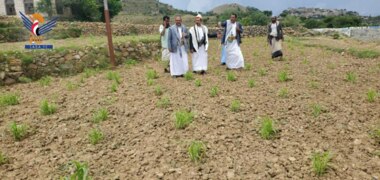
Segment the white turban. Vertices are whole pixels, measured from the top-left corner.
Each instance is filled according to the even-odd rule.
[[[202,15],[200,14],[199,14],[195,17],[202,19]]]

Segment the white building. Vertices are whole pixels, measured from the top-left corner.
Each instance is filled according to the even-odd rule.
[[[20,11],[24,13],[25,14],[32,14],[36,12],[37,4],[40,0],[0,0],[0,16],[5,16],[3,15],[11,16],[15,16],[19,14],[18,12]],[[70,14],[69,10],[63,6],[62,0],[51,0],[53,8],[53,14],[56,15],[65,15]]]

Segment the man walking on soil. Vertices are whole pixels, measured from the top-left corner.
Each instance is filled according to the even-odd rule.
[[[242,25],[238,22],[237,21],[237,15],[233,12],[230,17],[230,20],[225,21],[220,23],[221,26],[225,28],[224,30],[224,34],[222,40],[222,44],[226,45],[225,46],[226,60],[227,70],[234,69],[240,69],[244,68],[244,59],[240,48],[241,40],[241,34],[243,33],[243,29]]]
[[[170,25],[170,19],[168,16],[164,16],[163,19],[163,24],[160,25],[159,30],[161,39],[162,55],[162,61],[169,61],[170,59],[170,53],[168,49],[168,37]],[[167,73],[171,72],[169,70],[169,67],[168,67],[163,70]]]
[[[170,72],[173,77],[183,77],[184,75],[188,70],[189,69],[188,64],[188,54],[187,52],[189,48],[188,41],[189,36],[188,35],[188,31],[186,27],[182,24],[182,20],[181,16],[177,15],[175,18],[175,23],[177,23],[169,28],[168,46],[170,53]]]
[[[284,38],[283,37],[283,32],[281,24],[277,21],[277,17],[273,16],[271,20],[272,21],[268,26],[268,43],[270,44],[272,52],[272,59],[279,57],[280,57],[281,60],[283,55],[282,50],[282,42]]]
[[[198,73],[205,74],[207,70],[208,60],[208,52],[207,54],[209,44],[208,43],[208,28],[200,23],[202,23],[202,15],[198,14],[195,19],[195,26],[191,27],[189,31],[190,35],[190,50],[192,54],[192,64],[194,73]]]

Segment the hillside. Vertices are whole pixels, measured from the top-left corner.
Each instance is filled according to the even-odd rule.
[[[284,10],[281,14],[281,16],[291,15],[293,16],[309,18],[318,18],[330,16],[339,16],[348,15],[359,16],[358,12],[348,11],[345,9],[331,9],[311,8],[307,8],[301,7],[303,8],[290,8],[286,10]]]
[[[216,14],[221,14],[225,12],[238,11],[246,11],[247,8],[245,6],[235,3],[231,3],[233,4],[225,4],[218,6],[211,10],[211,12],[215,13]]]
[[[163,3],[162,3],[157,0],[122,0],[123,6],[123,10],[120,14],[133,15],[148,15],[152,16],[159,15],[165,15],[184,14],[194,14],[194,12],[173,8],[173,6]]]

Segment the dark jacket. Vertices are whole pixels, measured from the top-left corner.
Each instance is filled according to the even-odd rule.
[[[238,22],[235,23],[237,23],[237,27],[239,27],[240,31],[240,33],[237,33],[236,38],[239,45],[242,43],[241,38],[241,34],[243,33],[243,29],[242,25]],[[225,44],[226,35],[227,31],[226,33],[227,29],[227,21],[225,21],[221,23],[221,26],[224,27],[223,39],[222,37],[221,42],[223,44]]]
[[[282,39],[282,40],[284,39],[283,34],[284,36],[282,27],[281,23],[277,22],[278,26],[277,24],[277,34],[278,32],[276,39],[278,40]],[[273,37],[270,35],[272,31],[271,27],[272,23],[271,22],[268,26],[268,41],[270,41]]]

